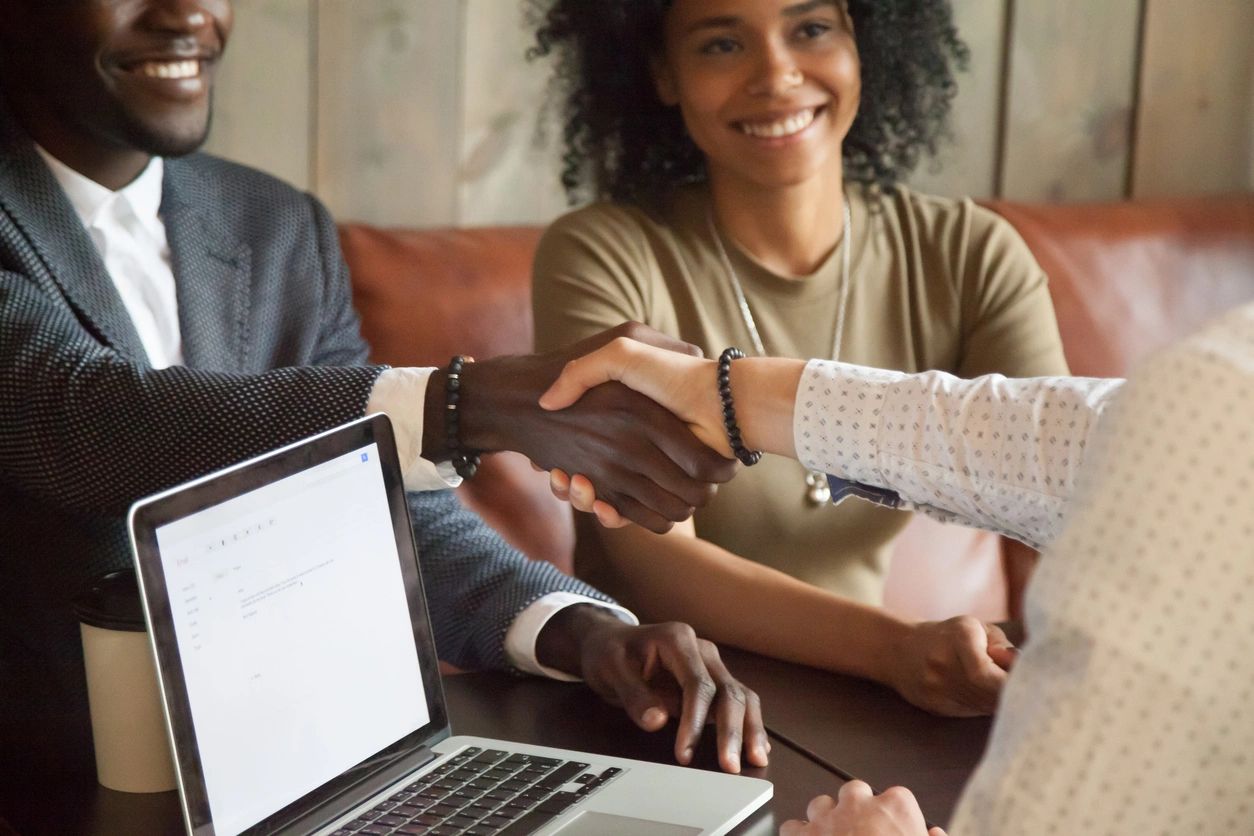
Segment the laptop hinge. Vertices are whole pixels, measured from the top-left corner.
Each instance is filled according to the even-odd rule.
[[[273,832],[277,834],[309,834],[327,825],[353,808],[381,792],[405,776],[419,769],[440,756],[430,748],[450,735],[447,728],[439,736],[428,740],[427,744],[370,774],[308,811],[284,824]]]

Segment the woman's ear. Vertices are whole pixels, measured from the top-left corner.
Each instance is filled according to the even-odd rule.
[[[656,56],[650,60],[650,68],[656,92],[661,102],[668,106],[675,106],[680,102],[674,76],[663,56]]]

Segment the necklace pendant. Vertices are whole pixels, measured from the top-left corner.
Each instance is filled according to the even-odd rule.
[[[817,471],[807,471],[805,479],[806,485],[805,502],[808,507],[821,507],[827,505],[831,499],[831,490],[826,475]]]

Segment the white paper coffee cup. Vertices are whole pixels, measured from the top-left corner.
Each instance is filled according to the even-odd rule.
[[[93,582],[75,598],[75,610],[80,622],[98,781],[105,788],[136,793],[175,790],[176,780],[151,649],[133,571],[109,573]]]

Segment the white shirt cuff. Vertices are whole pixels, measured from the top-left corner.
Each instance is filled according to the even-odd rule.
[[[536,600],[515,617],[506,634],[505,641],[505,654],[510,664],[521,671],[561,681],[576,682],[580,679],[567,673],[540,664],[536,657],[536,641],[545,624],[558,612],[566,607],[578,604],[590,604],[608,609],[627,624],[634,626],[639,624],[638,617],[621,606],[569,592],[552,592]]]
[[[407,490],[414,491],[437,490],[456,487],[462,482],[450,462],[436,464],[422,457],[422,444],[424,425],[424,411],[427,383],[434,368],[391,368],[383,371],[378,377],[368,399],[366,413],[384,412],[391,418],[395,432],[404,485]]]

